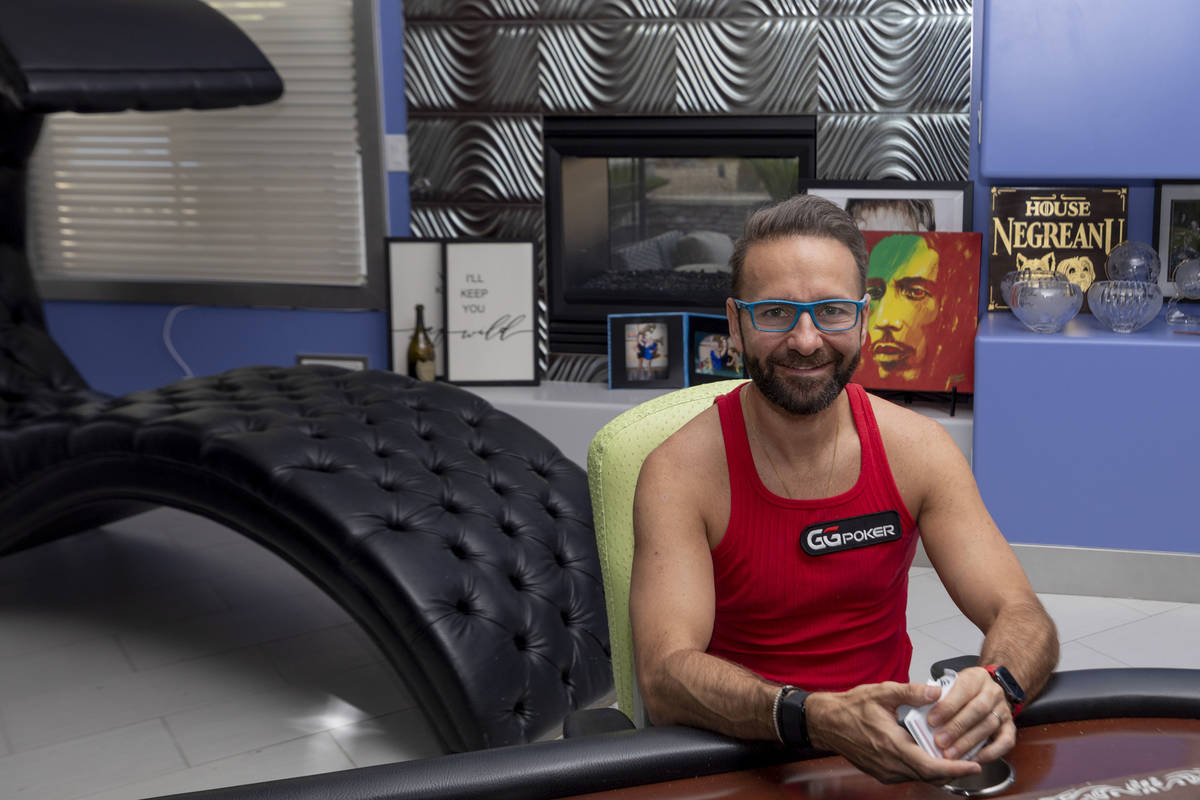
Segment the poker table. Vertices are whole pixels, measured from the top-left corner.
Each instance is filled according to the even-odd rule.
[[[789,751],[773,744],[745,742],[698,730],[675,726],[614,732],[474,752],[174,796],[174,800],[437,800],[490,798],[586,798],[590,800],[812,798],[835,799],[954,798],[939,786],[916,782],[884,785],[857,770],[841,757],[809,751]],[[1015,771],[1015,781],[996,797],[1048,800],[1105,800],[1128,797],[1182,798],[1200,796],[1200,670],[1150,669],[1107,669],[1057,672],[1042,693],[1019,717],[1018,745],[1005,757]]]

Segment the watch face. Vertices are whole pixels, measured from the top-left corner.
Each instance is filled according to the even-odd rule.
[[[1008,670],[1002,666],[998,666],[992,673],[994,678],[1004,691],[1010,702],[1017,704],[1023,703],[1025,695],[1023,690]]]

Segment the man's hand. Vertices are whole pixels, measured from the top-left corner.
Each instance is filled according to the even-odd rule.
[[[986,763],[1000,758],[1015,745],[1016,731],[1009,704],[1002,690],[982,667],[972,667],[958,673],[954,685],[930,710],[927,720],[931,728],[935,729],[935,742],[947,758],[958,758],[979,743],[991,738],[991,742],[976,754],[976,760]]]
[[[926,754],[897,719],[897,710],[900,705],[923,706],[937,699],[941,690],[927,684],[886,682],[862,685],[842,693],[813,693],[806,700],[810,737],[814,747],[839,753],[860,769],[885,783],[918,780],[942,783],[979,772],[981,768],[977,762],[935,758]]]

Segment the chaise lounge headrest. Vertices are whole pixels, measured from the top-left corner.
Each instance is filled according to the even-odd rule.
[[[14,109],[34,113],[142,110],[207,109],[267,103],[282,95],[283,82],[263,53],[234,23],[201,0],[8,0],[0,4],[0,96]]]

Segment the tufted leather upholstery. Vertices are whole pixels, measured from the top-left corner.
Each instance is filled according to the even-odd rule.
[[[358,619],[395,665],[448,750],[465,750],[524,742],[553,732],[570,711],[605,699],[611,690],[607,627],[585,473],[535,431],[462,389],[380,372],[353,373],[327,367],[247,368],[114,398],[91,390],[48,334],[26,258],[23,215],[25,166],[42,121],[33,110],[203,107],[270,100],[282,85],[252,42],[200,0],[41,0],[0,4],[0,94],[11,106],[0,110],[0,539],[0,555],[161,503],[208,516],[258,541],[298,567]]]
[[[611,689],[608,636],[585,474],[541,435],[465,390],[382,372],[354,372],[317,367],[245,368],[107,400],[95,400],[0,427],[0,551],[79,528],[74,519],[94,504],[119,500],[161,503],[200,513],[247,534],[295,564],[359,619],[393,661],[449,749],[462,750],[528,741],[553,732],[569,711],[603,700]]]

